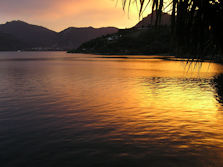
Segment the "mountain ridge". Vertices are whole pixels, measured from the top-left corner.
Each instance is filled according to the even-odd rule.
[[[124,31],[114,27],[107,27],[95,28],[91,26],[87,27],[69,27],[59,32],[54,31],[39,25],[30,24],[24,21],[18,20],[13,20],[4,24],[0,24],[0,50],[35,50],[39,51],[44,50],[74,50],[78,48],[86,42],[105,36],[109,35],[113,36],[112,34],[118,33],[120,31]],[[136,29],[133,34],[131,30],[129,32],[135,36],[136,36],[142,32],[137,31],[141,29],[146,29],[155,25],[156,13],[150,14],[137,23],[135,26],[129,29],[124,29],[127,30]],[[160,20],[160,25],[165,26],[169,26],[171,21],[171,16],[166,13],[162,13],[161,22]]]
[[[10,44],[10,46],[4,46],[0,45],[0,50],[17,50],[15,49],[22,50],[65,50],[74,49],[81,45],[82,43],[95,38],[105,35],[117,32],[119,30],[114,27],[104,27],[100,28],[86,27],[69,27],[59,32],[54,31],[44,27],[32,24],[19,20],[13,20],[4,24],[0,24],[0,32],[4,38],[0,37],[0,43],[3,43],[7,39]],[[16,47],[10,47],[13,42]],[[11,36],[8,39],[7,36]],[[87,29],[88,33],[85,32]],[[20,45],[17,44],[20,43]]]
[[[169,14],[163,13],[160,23],[158,24],[159,28],[156,28],[155,24],[155,20],[156,14],[150,14],[144,18],[138,23],[133,27],[129,29],[120,29],[119,32],[95,39],[89,41],[83,44],[75,50],[68,51],[74,53],[86,53],[115,55],[130,54],[139,55],[144,54],[142,55],[155,54],[164,54],[169,53],[173,51],[171,44],[170,37],[171,39],[170,28],[171,17]],[[151,18],[154,17],[154,19]]]
[[[154,13],[156,12],[152,13],[145,17],[132,28],[141,28],[145,27],[154,26],[156,23],[156,13]],[[162,13],[161,16],[160,22],[157,24],[164,26],[170,26],[171,22],[171,15],[170,15],[167,13]]]

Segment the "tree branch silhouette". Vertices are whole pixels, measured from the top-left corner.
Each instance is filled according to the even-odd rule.
[[[135,4],[139,4],[139,16],[142,16],[144,11],[152,8],[153,13],[155,13],[156,18],[156,25],[159,25],[162,16],[162,12],[167,8],[171,8],[170,12],[172,16],[171,21],[172,36],[176,49],[176,53],[183,56],[187,55],[188,58],[201,60],[207,55],[214,55],[218,54],[222,55],[223,51],[223,0],[122,0],[124,10],[129,10],[129,6]]]

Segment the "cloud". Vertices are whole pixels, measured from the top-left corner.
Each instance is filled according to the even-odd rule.
[[[133,15],[133,19],[129,19],[127,14],[123,13],[121,6],[115,7],[115,0],[0,0],[0,15],[4,18],[3,21],[7,21],[11,19],[18,19],[30,22],[34,24],[39,24],[51,28],[55,30],[60,30],[61,28],[65,28],[65,26],[93,26],[97,27],[102,26],[111,26],[126,27],[134,25],[137,21]]]

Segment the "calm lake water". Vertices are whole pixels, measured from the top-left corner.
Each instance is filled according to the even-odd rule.
[[[223,166],[223,107],[222,80],[223,66],[209,63],[187,65],[181,61],[167,61],[158,56],[150,57],[145,56],[125,58],[105,58],[95,55],[68,54],[63,52],[0,52],[0,166],[5,167],[80,167],[84,166],[95,167],[128,167],[135,166],[139,167],[158,166],[172,167],[193,166]]]

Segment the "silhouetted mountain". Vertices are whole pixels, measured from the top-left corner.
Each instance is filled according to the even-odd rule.
[[[13,22],[8,22],[5,24],[0,25],[0,31],[5,33],[13,35],[16,39],[20,41],[24,44],[22,49],[28,49],[37,47],[46,48],[51,48],[55,46],[55,42],[57,39],[57,33],[55,32],[40,26],[33,25],[20,21],[11,21]]]
[[[170,39],[170,27],[171,17],[169,14],[163,13],[160,22],[158,30],[154,25],[156,20],[156,13],[150,14],[132,28],[128,29],[119,30],[119,32],[105,36],[97,38],[82,44],[80,47],[75,50],[71,50],[70,52],[86,53],[107,54],[154,54],[174,52],[171,48]]]
[[[101,36],[110,34],[118,32],[118,29],[113,27],[99,28],[97,29],[92,27],[80,28],[71,27],[67,29],[66,29],[58,34],[59,36],[58,47],[60,47],[64,48],[68,50],[73,48],[74,49],[78,47],[83,43]]]
[[[22,43],[17,39],[16,38],[16,37],[10,34],[5,33],[1,32],[0,33],[0,51],[6,51],[11,50],[13,51],[18,50],[23,47],[23,43]]]
[[[40,26],[34,25],[29,24],[22,21],[12,21],[5,24],[0,24],[0,50],[65,50],[74,49],[81,45],[82,43],[95,38],[105,35],[117,32],[119,30],[111,27],[95,29],[91,27],[85,28],[69,28],[58,33],[56,32]]]
[[[148,27],[152,25],[155,25],[156,21],[156,13],[152,14],[154,15],[150,14],[146,17],[141,20],[138,24],[135,24],[137,25],[133,27],[138,28]],[[169,26],[171,23],[171,15],[170,15],[166,13],[162,13],[161,22],[160,20],[160,25],[167,26]]]
[[[115,55],[124,54],[132,54],[136,55],[141,54],[154,54],[169,53],[171,50],[170,34],[170,30],[169,26],[161,26],[157,29],[151,26],[152,27],[144,28],[134,28],[121,30],[117,33],[97,38],[82,44],[80,47],[75,50],[72,50],[69,52],[74,53],[84,53],[105,54]]]

